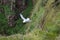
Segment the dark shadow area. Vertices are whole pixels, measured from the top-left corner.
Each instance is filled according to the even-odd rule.
[[[21,18],[18,19],[14,22],[16,23],[15,26],[9,27],[7,20],[7,19],[3,13],[0,13],[0,34],[3,35],[8,36],[14,34],[19,34],[17,33],[24,34],[25,34],[25,32],[27,28],[27,26],[26,28],[24,23],[23,23]],[[31,15],[30,11],[31,12],[33,6],[32,1],[33,0],[28,0],[27,4],[28,2],[27,7],[28,8],[25,8],[23,13],[22,13],[25,18],[29,17]],[[17,11],[15,12],[19,14],[19,11]],[[16,10],[17,10],[17,9],[16,8]]]

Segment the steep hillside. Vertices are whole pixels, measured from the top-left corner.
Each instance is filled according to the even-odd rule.
[[[23,26],[26,24],[23,23],[21,18],[20,18],[16,21],[15,22],[16,24],[14,28],[14,26],[10,27],[8,24],[8,21],[6,17],[8,17],[6,15],[16,14],[10,10],[10,6],[8,5],[4,5],[0,6],[1,7],[3,7],[5,11],[5,13],[0,13],[0,34],[5,35],[10,35],[18,33],[24,34],[26,29],[27,28]],[[28,0],[29,4],[28,2],[27,8],[22,12],[24,13],[22,13],[25,18],[30,17],[29,15],[32,13],[30,13],[31,11],[33,6],[32,1],[33,0]],[[17,10],[17,12],[18,12],[18,11]]]
[[[23,34],[19,34],[11,35],[6,37],[4,36],[0,36],[0,40],[60,40],[60,5],[59,0],[58,1],[54,0],[47,0],[46,4],[43,6],[42,7],[43,3],[42,5],[42,0],[38,0],[36,3],[36,5],[34,5],[33,9],[32,9],[30,17],[31,21],[31,22],[24,25],[24,28],[21,29],[25,31],[22,32],[24,32],[24,36]],[[24,14],[26,12],[25,10]],[[20,29],[19,27],[18,29]],[[58,3],[58,4],[57,5],[57,3]],[[19,23],[19,25],[20,25],[20,24]],[[16,28],[17,28],[17,27],[16,26]]]

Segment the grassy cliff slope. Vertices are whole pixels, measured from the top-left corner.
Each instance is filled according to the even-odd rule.
[[[41,5],[41,1],[43,0],[38,0],[36,3],[35,7],[34,5],[32,12],[31,10],[31,14],[30,19],[31,17],[31,22],[26,24],[26,25],[23,26],[28,28],[26,29],[28,30],[23,31],[25,32],[24,36],[23,34],[18,34],[5,37],[6,36],[0,36],[0,40],[60,40],[59,37],[60,39],[60,4],[57,6],[53,6],[52,2],[53,4],[55,0],[48,0],[45,6],[44,7]]]

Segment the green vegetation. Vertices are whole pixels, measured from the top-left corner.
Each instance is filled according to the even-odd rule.
[[[2,18],[0,19],[1,21],[0,21],[2,24],[1,25],[2,27],[0,28],[1,31],[3,31],[5,29],[7,32],[8,35],[10,35],[10,36],[5,37],[5,36],[0,36],[0,40],[60,40],[59,38],[60,38],[60,4],[58,6],[55,7],[55,6],[54,7],[52,3],[54,3],[55,0],[48,0],[45,6],[42,6],[42,4],[41,4],[42,0],[39,0],[36,2],[36,5],[32,6],[32,4],[29,5],[29,7],[24,11],[23,14],[25,17],[30,17],[31,18],[31,22],[29,23],[23,24],[21,19],[20,19],[16,21],[17,22],[16,27],[13,28],[10,28],[10,27],[8,28],[8,27],[6,27],[7,25],[6,25],[6,19],[2,13],[0,17]],[[14,34],[14,35],[10,35],[10,34]],[[34,8],[32,9],[32,7]],[[3,24],[5,24],[4,26]],[[31,10],[33,10],[31,11]],[[7,29],[9,29],[7,30]],[[16,33],[18,33],[16,34]],[[23,34],[25,34],[23,35]],[[31,3],[31,2],[30,2]],[[31,14],[30,14],[31,13]],[[3,26],[2,26],[3,25]],[[2,33],[2,32],[1,33]]]
[[[4,34],[5,31],[6,35],[9,35],[19,33],[24,34],[26,29],[27,28],[23,26],[26,25],[22,23],[22,19],[18,18],[20,19],[15,22],[17,22],[16,26],[12,28],[7,25],[7,20],[4,14],[0,13],[0,22],[1,20],[0,26],[1,30],[0,28],[0,33],[3,34]],[[27,1],[29,2],[28,5],[27,10],[26,8],[23,12],[24,17],[29,17],[30,13],[30,12],[32,9],[33,3],[32,5],[32,0]],[[3,5],[5,12],[5,14],[8,15],[10,15],[15,13],[10,10],[8,9],[10,9],[9,5],[7,5],[4,7]],[[10,13],[11,13],[12,14],[10,14]]]

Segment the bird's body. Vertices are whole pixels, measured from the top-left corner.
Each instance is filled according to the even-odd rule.
[[[26,23],[31,21],[30,18],[25,19],[21,13],[20,12],[20,16],[23,21],[23,23]]]

